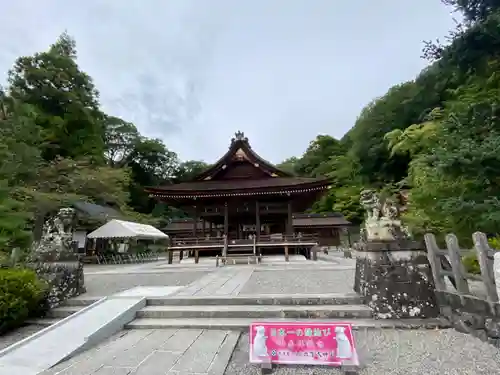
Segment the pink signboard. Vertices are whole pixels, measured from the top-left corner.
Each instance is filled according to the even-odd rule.
[[[329,323],[260,322],[250,324],[250,363],[264,363],[314,365],[345,366],[360,366],[352,331],[352,325],[348,323]]]

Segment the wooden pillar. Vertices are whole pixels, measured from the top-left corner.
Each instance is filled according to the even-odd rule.
[[[168,264],[172,264],[173,262],[173,250],[167,250],[168,252]]]
[[[209,236],[212,237],[213,233],[212,235],[213,231],[213,223],[211,222],[209,222]]]
[[[311,253],[312,259],[313,261],[317,261],[318,260],[317,256],[317,252],[318,248],[317,246],[313,246],[311,250],[312,255]]]
[[[289,262],[289,249],[288,245],[285,245],[284,249],[285,253],[285,261],[288,262]]]
[[[224,233],[227,238],[228,236],[228,232],[229,228],[228,217],[229,214],[228,209],[228,204],[229,203],[225,202],[224,207]]]
[[[197,250],[199,249],[195,250],[195,264],[198,264],[199,262],[199,250]]]
[[[194,206],[194,214],[193,231],[193,237],[196,238],[197,236],[197,229],[198,215],[198,211],[197,206]]]
[[[203,218],[202,223],[202,232],[204,239],[206,235],[206,222]]]
[[[260,243],[261,228],[260,215],[260,207],[258,199],[255,203],[256,219],[255,217],[256,227],[256,244],[255,250],[257,254],[260,254],[260,250],[258,246],[258,243]]]
[[[260,208],[259,203],[260,202],[256,201],[255,212],[256,210],[256,216],[255,220],[256,224],[256,234],[257,242],[259,242],[261,233],[261,229],[260,214]]]
[[[293,226],[292,207],[292,203],[291,198],[288,202],[287,207],[287,224],[286,233],[288,236],[292,236],[293,234]]]
[[[224,240],[223,244],[222,255],[223,259],[222,260],[224,265],[226,262],[226,260],[228,248],[228,240],[227,236],[224,235]]]

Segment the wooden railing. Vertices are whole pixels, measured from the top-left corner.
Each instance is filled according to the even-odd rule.
[[[445,292],[448,291],[445,281],[445,277],[449,277],[454,282],[457,293],[462,296],[469,296],[471,293],[468,280],[480,281],[484,284],[487,300],[494,303],[499,301],[499,297],[496,288],[493,267],[495,250],[491,249],[488,243],[486,235],[480,232],[473,233],[474,249],[470,250],[466,250],[460,249],[457,237],[453,234],[446,235],[446,250],[442,250],[438,247],[434,234],[425,234],[425,240],[429,262],[431,266],[435,284],[436,290]],[[465,268],[462,262],[462,257],[473,254],[476,254],[480,267],[480,276],[466,272]]]
[[[228,243],[228,247],[237,246],[259,244],[277,244],[287,243],[291,244],[310,243],[317,243],[319,237],[309,234],[297,235],[275,234],[270,235],[261,235],[258,241],[255,239],[233,239],[229,238]],[[210,246],[214,247],[218,246],[223,247],[225,243],[224,237],[211,237],[209,238],[173,238],[171,241],[170,247],[174,248],[177,247],[202,246]]]
[[[210,238],[177,238],[179,239],[173,238],[171,241],[170,247],[189,246],[215,245],[224,246],[224,237],[212,237]]]

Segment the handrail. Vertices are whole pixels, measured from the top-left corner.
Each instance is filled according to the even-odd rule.
[[[195,238],[172,238],[171,241],[170,247],[204,246],[213,245],[226,246],[243,245],[254,246],[263,243],[304,243],[317,242],[318,238],[316,235],[308,234],[299,235],[295,234],[291,235],[285,234],[273,234],[269,235],[260,235],[258,240],[254,237],[250,239],[233,239],[229,238],[226,245],[225,237]]]

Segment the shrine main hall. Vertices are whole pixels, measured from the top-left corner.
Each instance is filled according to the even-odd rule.
[[[297,177],[288,172],[281,170],[258,155],[251,147],[248,140],[242,132],[237,132],[232,140],[228,150],[219,160],[197,176],[191,181],[160,187],[150,187],[146,189],[150,196],[170,206],[184,211],[191,219],[174,221],[165,230],[172,238],[170,249],[182,251],[196,251],[196,262],[200,253],[225,256],[232,253],[262,255],[284,251],[287,259],[289,249],[297,254],[299,248],[306,249],[318,244],[318,239],[321,235],[325,238],[338,236],[340,228],[350,225],[340,214],[303,214],[329,189],[330,181],[327,177],[313,178]],[[182,229],[175,230],[175,223],[183,223]],[[304,255],[310,258],[310,253],[306,251]]]

